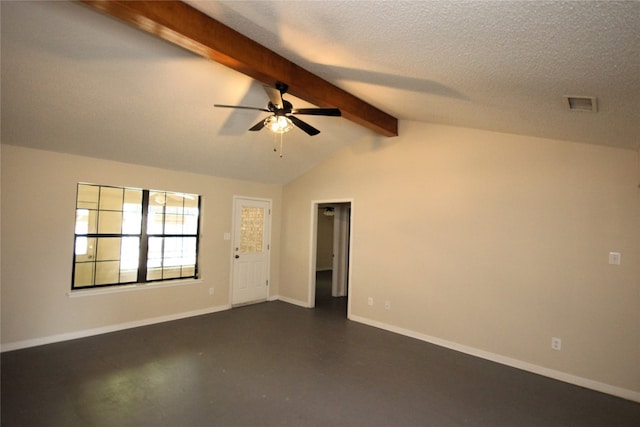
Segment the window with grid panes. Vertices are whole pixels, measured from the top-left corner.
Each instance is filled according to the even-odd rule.
[[[198,270],[197,266],[199,234],[200,195],[88,184],[78,184],[77,192],[72,289],[78,289],[189,278],[197,278]]]

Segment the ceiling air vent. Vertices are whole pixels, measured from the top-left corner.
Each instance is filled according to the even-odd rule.
[[[564,97],[566,105],[567,105],[570,111],[589,112],[597,112],[597,102],[596,97],[574,96],[565,96]]]

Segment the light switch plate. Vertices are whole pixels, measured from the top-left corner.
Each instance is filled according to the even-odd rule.
[[[609,264],[614,265],[620,265],[621,263],[621,254],[618,252],[610,252],[609,255]]]

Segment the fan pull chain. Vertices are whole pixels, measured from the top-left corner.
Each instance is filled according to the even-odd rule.
[[[280,152],[279,157],[282,158],[283,156],[283,133],[281,133],[280,136]]]
[[[279,150],[279,157],[282,158],[283,156],[283,133],[280,133]],[[278,148],[277,143],[278,145],[277,138],[277,134],[274,134],[274,147],[273,151],[276,152],[278,152]]]

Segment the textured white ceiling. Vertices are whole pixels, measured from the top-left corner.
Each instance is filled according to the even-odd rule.
[[[640,141],[640,2],[576,1],[241,1],[219,2],[187,1],[194,6],[289,59],[402,120],[416,120],[637,149]],[[242,75],[141,32],[77,3],[57,2],[0,2],[2,19],[2,142],[240,179],[284,183],[305,172],[342,147],[359,140],[382,138],[342,118],[311,117],[308,121],[323,132],[312,138],[297,130],[285,136],[284,159],[273,153],[272,135],[245,131],[262,117],[254,112],[213,109],[214,103],[262,106],[267,102],[262,86]],[[561,97],[568,95],[597,96],[599,113],[569,113]],[[305,103],[289,97],[297,108]]]
[[[281,2],[249,1],[210,2],[190,0],[189,3],[244,34],[399,118],[456,125],[630,148],[636,148],[640,140],[640,2],[634,1],[380,1]],[[562,95],[596,96],[601,110],[596,114],[568,112]]]

